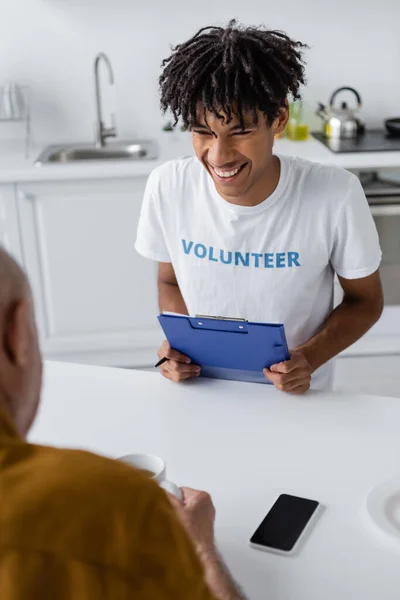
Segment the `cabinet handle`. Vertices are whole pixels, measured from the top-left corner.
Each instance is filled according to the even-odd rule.
[[[372,215],[377,217],[384,216],[400,216],[400,204],[390,204],[388,205],[374,205],[370,206],[371,211]]]
[[[23,190],[19,189],[18,192],[18,198],[22,201],[34,201],[35,199],[35,198],[34,194],[26,192]]]

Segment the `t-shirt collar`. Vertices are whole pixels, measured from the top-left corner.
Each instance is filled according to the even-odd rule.
[[[244,206],[232,204],[223,199],[217,191],[214,182],[208,174],[210,182],[209,182],[213,195],[219,203],[227,209],[232,214],[239,216],[245,215],[252,216],[263,212],[271,207],[282,195],[284,190],[287,185],[289,172],[289,162],[287,158],[280,155],[276,155],[280,162],[280,177],[277,186],[271,195],[259,204],[255,206]]]

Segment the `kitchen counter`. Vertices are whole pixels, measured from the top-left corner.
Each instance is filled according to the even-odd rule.
[[[12,144],[1,143],[0,148],[0,183],[16,183],[24,181],[51,181],[75,179],[87,179],[118,178],[142,176],[147,177],[154,168],[171,159],[191,155],[193,151],[189,134],[180,134],[174,138],[170,137],[166,134],[159,142],[160,154],[157,160],[124,161],[120,160],[106,161],[89,161],[85,163],[65,164],[58,165],[54,164],[37,167],[33,164],[43,148],[39,146],[31,150],[31,157],[27,160],[22,157],[22,150],[18,153]],[[276,140],[275,149],[277,153],[303,158],[311,161],[339,166],[351,170],[372,170],[388,168],[400,168],[400,152],[382,152],[335,154],[314,138],[301,142],[294,142],[286,139]]]
[[[323,164],[333,165],[354,171],[364,170],[389,169],[393,169],[400,168],[400,151],[376,152],[360,152],[337,154],[332,152],[320,142],[314,138],[311,138],[304,142],[297,142],[286,139],[277,140],[275,146],[275,152],[291,156],[297,156],[304,159]]]
[[[23,151],[12,144],[7,144],[3,142],[0,146],[0,183],[9,183],[68,180],[118,178],[148,176],[153,169],[171,159],[190,155],[193,152],[189,136],[181,135],[182,139],[163,139],[157,141],[159,148],[159,158],[154,160],[138,160],[134,161],[122,160],[109,160],[78,162],[66,164],[52,164],[41,166],[35,166],[34,162],[46,146],[37,146],[31,150],[29,159],[23,158]]]

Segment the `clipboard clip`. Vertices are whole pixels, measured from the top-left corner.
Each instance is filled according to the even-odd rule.
[[[213,331],[216,332],[226,332],[243,334],[248,333],[248,323],[245,319],[202,315],[198,315],[195,317],[188,318],[190,325],[193,329]]]
[[[195,317],[196,319],[200,318],[201,319],[209,319],[222,321],[226,321],[243,322],[247,324],[248,320],[241,318],[235,318],[218,316],[204,315],[196,314]]]

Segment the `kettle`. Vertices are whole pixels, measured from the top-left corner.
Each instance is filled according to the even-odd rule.
[[[364,133],[365,127],[360,117],[360,111],[362,103],[360,95],[354,88],[348,87],[341,87],[333,92],[328,105],[330,106],[326,107],[320,102],[316,114],[322,118],[324,122],[324,133],[327,138],[354,138]],[[356,108],[349,108],[347,102],[342,102],[340,108],[334,107],[336,96],[343,91],[350,91],[355,95],[357,102]]]

